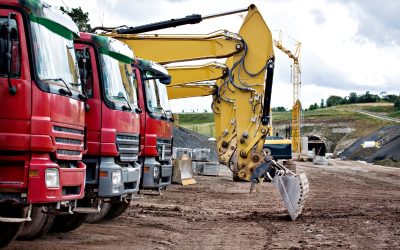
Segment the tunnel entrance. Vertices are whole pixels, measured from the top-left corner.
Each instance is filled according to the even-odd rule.
[[[325,156],[325,155],[327,152],[327,145],[325,141],[322,137],[315,135],[309,135],[308,138],[308,150],[313,150],[315,151],[315,155],[320,156]]]

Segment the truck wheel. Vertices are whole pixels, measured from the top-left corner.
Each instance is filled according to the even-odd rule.
[[[12,241],[16,238],[22,229],[24,223],[10,223],[0,222],[1,233],[0,234],[0,248],[2,248],[6,246]],[[4,205],[5,206],[0,206],[0,216],[2,217],[6,217],[23,218],[27,215],[27,210],[23,208],[18,206]]]
[[[232,173],[232,178],[233,182],[247,182],[247,181],[240,178],[237,173],[233,172]]]
[[[111,204],[111,206],[109,212],[105,215],[104,219],[109,220],[116,218],[123,214],[128,208],[130,204],[130,199],[127,203],[123,202],[124,203],[115,203]]]
[[[87,216],[87,214],[74,213],[74,214],[63,215],[59,215],[55,216],[54,222],[50,230],[50,231],[55,232],[69,232],[74,230],[81,226],[85,220]]]
[[[40,238],[42,236],[48,232],[52,225],[54,220],[55,216],[50,214],[42,213],[42,210],[46,208],[41,206],[38,207],[34,206],[31,212],[31,216],[32,220],[24,223],[23,229],[22,230],[19,234],[17,239],[20,240],[32,240]]]
[[[86,223],[94,223],[98,222],[104,218],[109,211],[111,207],[111,204],[109,203],[104,202],[100,205],[101,209],[100,212],[96,213],[92,213],[88,214],[88,215],[85,220]]]

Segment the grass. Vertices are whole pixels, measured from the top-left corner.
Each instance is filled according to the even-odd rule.
[[[214,123],[203,123],[199,124],[180,124],[180,126],[191,130],[201,134],[205,135],[209,137],[215,137],[215,127]]]
[[[395,111],[393,104],[386,106],[367,106],[362,108],[362,110],[369,111],[369,112],[386,113],[391,113]]]
[[[362,104],[344,105],[308,111],[304,111],[304,121],[312,123],[316,122],[325,124],[343,122],[350,122],[354,128],[358,130],[353,136],[360,136],[369,132],[388,123],[388,122],[357,113],[355,111],[360,109],[372,112],[381,112],[388,113],[388,116],[396,118],[400,118],[400,111],[395,111],[392,104],[386,103],[373,103],[369,104]],[[215,137],[214,122],[214,113],[179,113],[179,125],[186,128],[207,136]],[[273,124],[277,125],[290,124],[291,120],[291,111],[285,112],[273,112],[272,115]]]
[[[179,116],[179,126],[183,127],[204,135],[211,137],[215,137],[214,113],[180,113]]]
[[[400,111],[398,111],[388,114],[389,117],[396,118],[400,118]]]
[[[214,114],[212,113],[180,113],[179,116],[179,124],[190,125],[194,124],[197,125],[197,124],[210,123],[214,122]]]

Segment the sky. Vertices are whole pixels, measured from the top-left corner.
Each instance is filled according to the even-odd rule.
[[[53,5],[74,8],[80,6],[85,12],[89,12],[90,26],[116,26],[121,25],[136,26],[148,23],[182,17],[192,14],[206,15],[243,8],[253,3],[258,7],[273,34],[274,38],[278,38],[279,30],[283,30],[283,44],[291,50],[295,50],[295,41],[301,42],[301,100],[305,108],[314,103],[320,103],[321,99],[326,99],[331,95],[347,96],[351,92],[362,94],[368,91],[378,94],[382,92],[400,94],[400,23],[397,16],[400,11],[400,0],[371,0],[367,1],[355,0],[239,0],[146,0],[84,0],[46,0]],[[272,96],[272,107],[283,106],[289,109],[293,104],[291,78],[291,62],[287,56],[275,48],[276,63]],[[221,29],[238,32],[244,16],[237,14],[228,17],[206,20],[199,24],[185,26],[159,31],[158,33],[171,33],[175,34],[190,33],[206,34]],[[171,101],[171,108],[175,112],[210,109],[211,97],[201,97]]]

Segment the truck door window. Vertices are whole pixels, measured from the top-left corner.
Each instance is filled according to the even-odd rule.
[[[18,34],[18,30],[17,23],[15,19],[10,19],[11,33],[11,77],[16,78],[20,77],[20,68],[21,70],[20,61],[20,48]],[[7,62],[7,57],[6,53],[8,52],[7,43],[8,36],[7,29],[7,17],[0,17],[0,77],[7,77],[7,67],[8,69]]]
[[[79,72],[82,82],[85,82],[85,86],[84,86],[86,94],[88,98],[92,98],[93,96],[93,74],[91,60],[90,54],[88,50],[86,51],[86,55],[84,54],[86,50],[76,50],[76,54],[78,63]],[[86,63],[84,63],[84,59],[86,56]],[[83,80],[84,75],[87,76]],[[85,75],[84,73],[85,69],[86,71]]]

